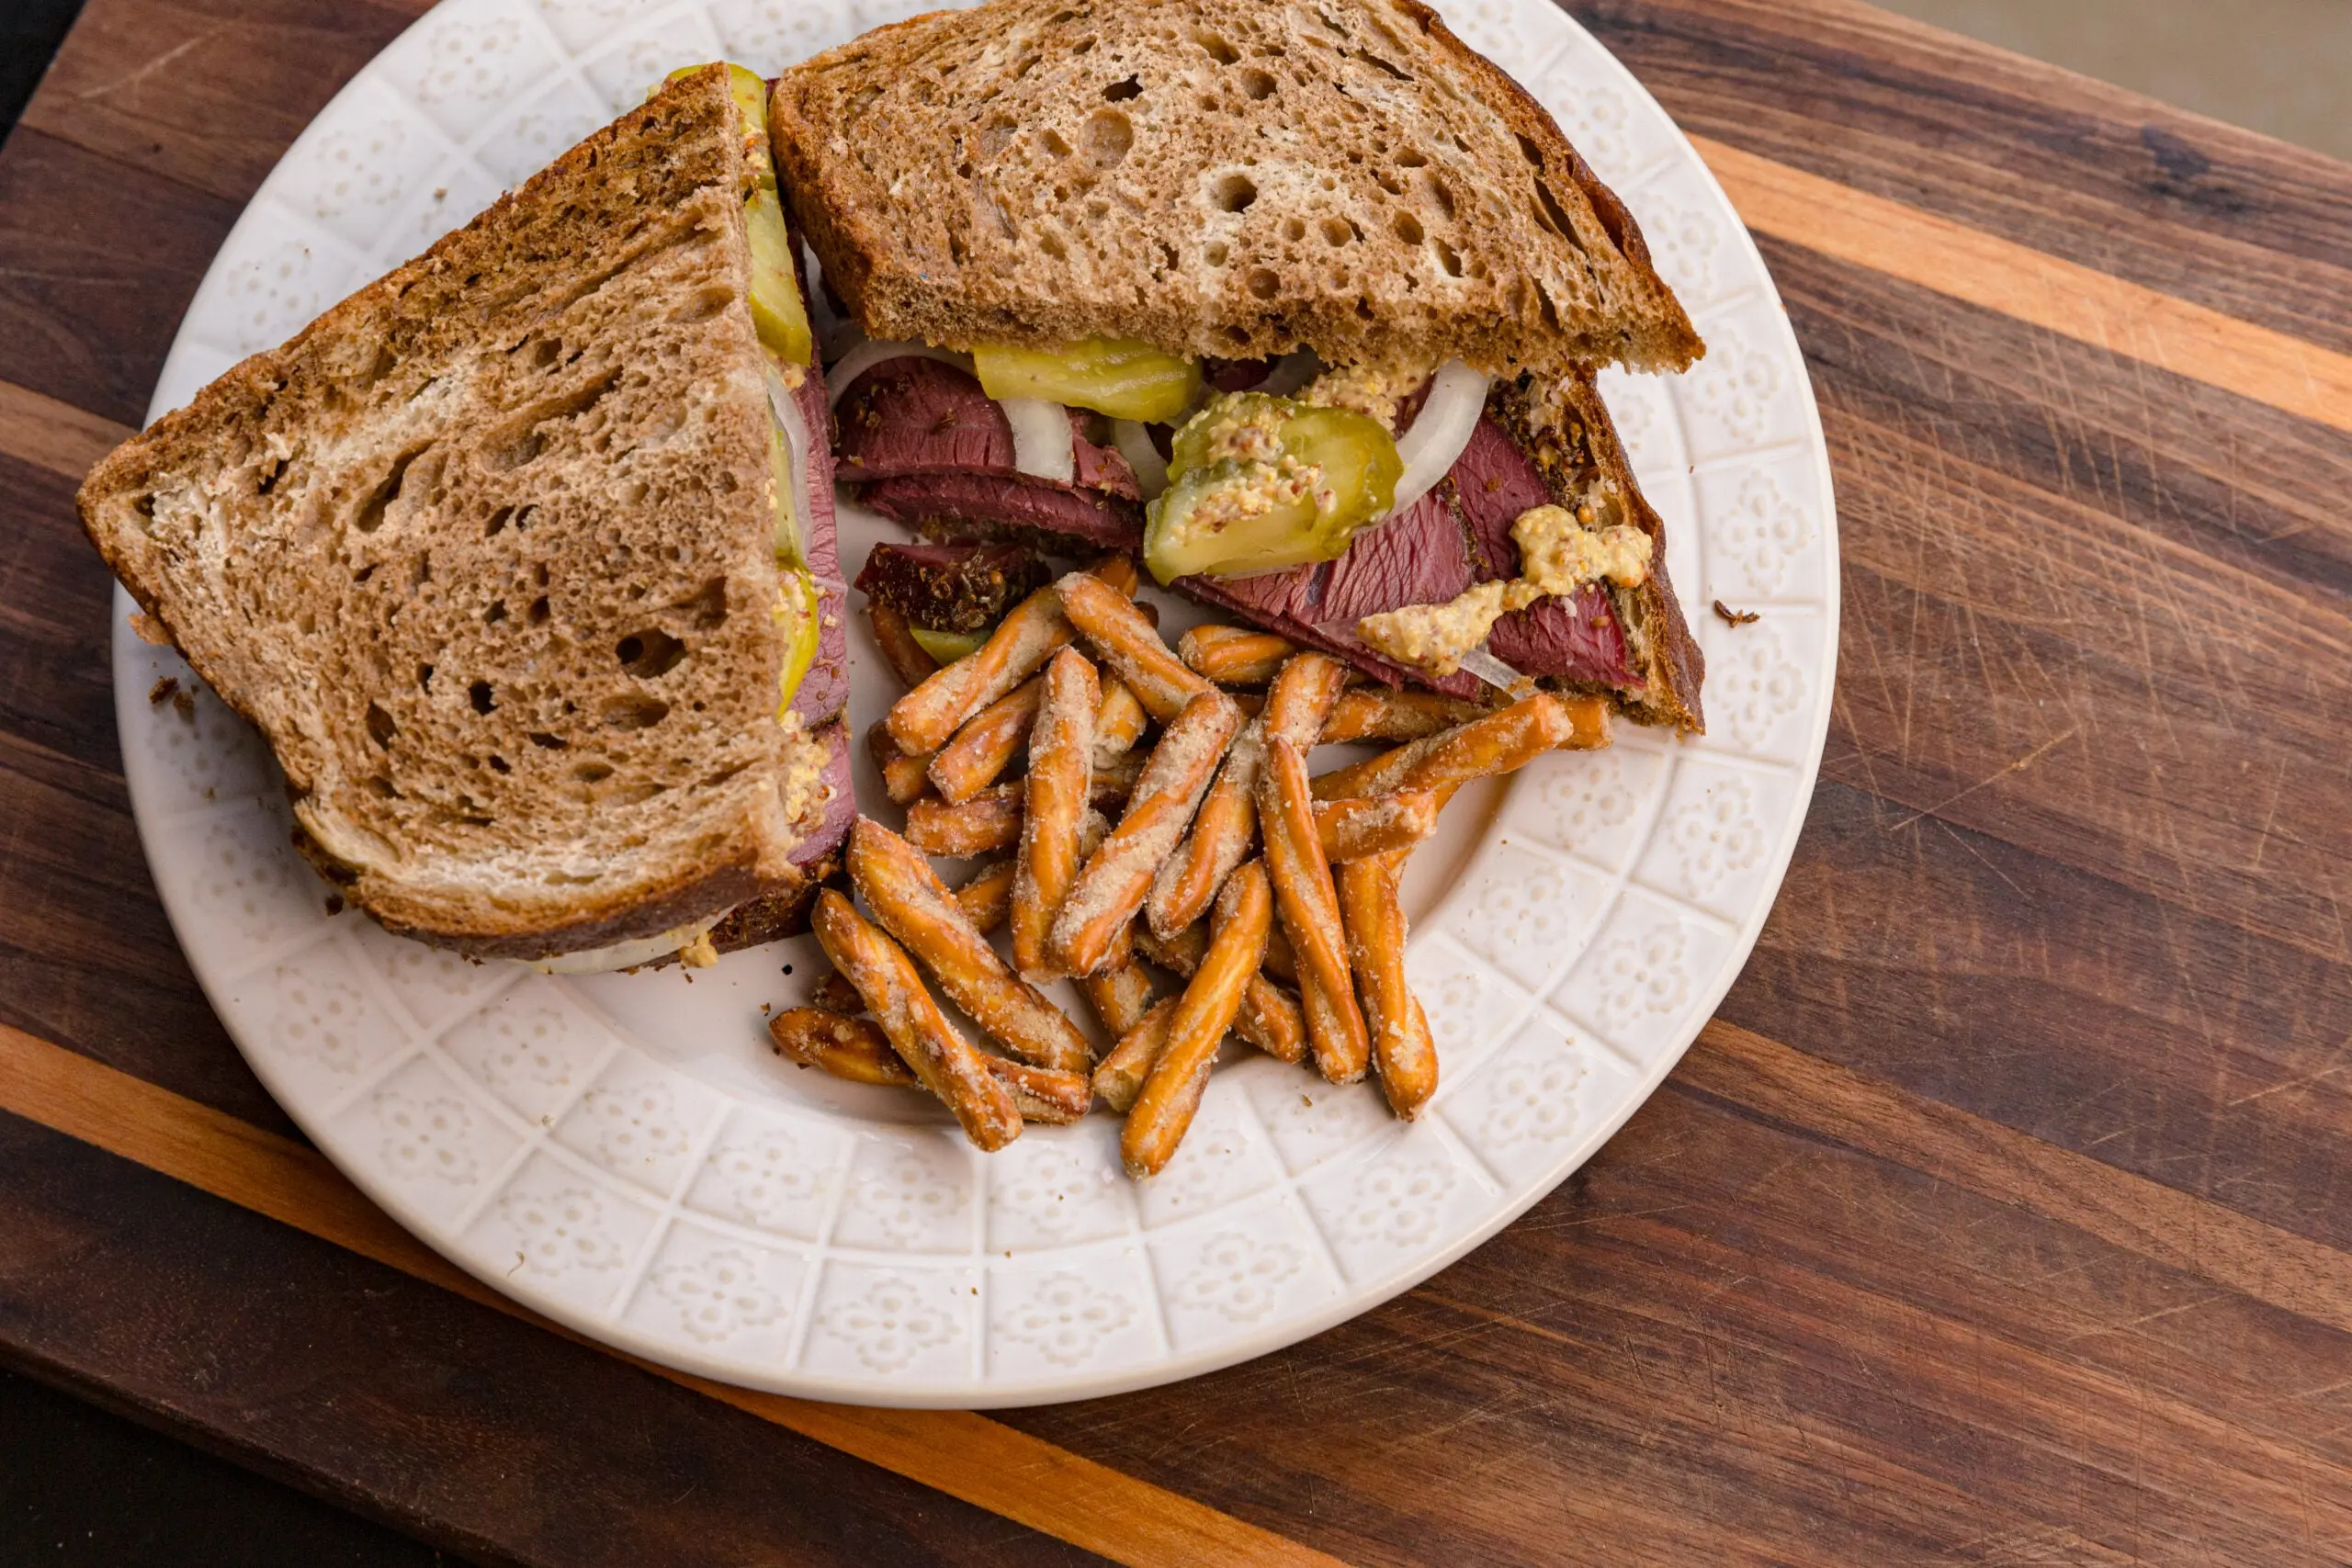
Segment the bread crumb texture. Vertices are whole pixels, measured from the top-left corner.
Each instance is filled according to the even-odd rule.
[[[956,346],[1133,336],[1182,355],[1257,358],[1309,347],[1330,363],[1460,358],[1492,374],[1617,361],[1640,368],[1683,368],[1703,350],[1685,314],[1653,268],[1637,227],[1532,97],[1414,0],[1001,0],[887,27],[787,71],[775,93],[771,119],[779,168],[828,277],[873,334]]]
[[[345,300],[284,346],[249,359],[99,465],[80,495],[85,523],[117,572],[227,702],[263,728],[286,772],[306,853],[389,926],[479,952],[536,957],[645,936],[717,914],[787,876],[796,815],[820,815],[808,738],[777,723],[774,700],[790,628],[776,626],[767,400],[747,296],[750,260],[740,213],[748,169],[722,73],[684,80],[590,140],[430,252]]]

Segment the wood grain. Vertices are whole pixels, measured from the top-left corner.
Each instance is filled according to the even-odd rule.
[[[816,1403],[733,1387],[612,1352],[616,1359],[1001,1515],[1136,1568],[1225,1562],[1331,1568],[1337,1560],[967,1412],[871,1409]],[[561,1337],[580,1337],[517,1305],[417,1241],[355,1189],[316,1151],[0,1024],[0,1108]]]
[[[2346,431],[2352,431],[2352,358],[2296,337],[1885,198],[1874,197],[1710,139],[1694,141],[1749,229],[2121,355],[2176,375],[2192,378]]]

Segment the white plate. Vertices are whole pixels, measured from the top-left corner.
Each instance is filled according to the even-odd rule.
[[[878,1404],[989,1406],[1100,1395],[1198,1373],[1286,1345],[1385,1301],[1489,1237],[1589,1157],[1668,1072],[1739,969],[1764,920],[1805,812],[1829,715],[1839,582],[1828,467],[1804,367],[1772,284],[1742,226],[1690,144],[1619,63],[1544,0],[1484,0],[1448,8],[1456,28],[1529,86],[1632,209],[1710,347],[1684,378],[1609,377],[1607,397],[1672,539],[1671,568],[1708,660],[1706,738],[1686,744],[1625,727],[1610,751],[1552,757],[1454,816],[1457,841],[1418,858],[1410,971],[1441,1044],[1443,1087],[1419,1124],[1395,1122],[1370,1086],[1340,1089],[1261,1057],[1223,1067],[1176,1162],[1147,1185],[1118,1174],[1114,1118],[1030,1131],[1002,1154],[979,1156],[916,1096],[841,1084],[783,1066],[766,1050],[759,1004],[797,1000],[810,973],[808,939],[729,957],[716,971],[560,979],[463,962],[325,910],[325,891],[290,850],[280,789],[261,743],[205,693],[193,723],[147,694],[183,664],[116,626],[114,662],[125,763],[144,843],[172,922],[209,998],[264,1082],[324,1152],[403,1224],[486,1282],[589,1336],[663,1363],[788,1393]],[[156,413],[422,248],[631,102],[672,66],[726,56],[767,71],[923,6],[858,0],[446,0],[356,76],[294,144],[236,225],[190,308],[153,400]],[[852,697],[860,729],[888,698],[865,644]],[[848,512],[842,552],[853,573],[878,525]],[[1735,629],[1706,611],[1716,597],[1762,615]]]

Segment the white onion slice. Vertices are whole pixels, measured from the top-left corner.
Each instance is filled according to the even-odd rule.
[[[774,365],[764,367],[772,415],[785,435],[789,458],[795,558],[806,566],[813,545],[809,473],[812,437],[797,398]]]
[[[587,974],[615,972],[649,964],[682,950],[707,933],[717,923],[715,919],[692,923],[648,938],[531,961],[530,967],[546,974]]]
[[[1072,482],[1075,471],[1074,433],[1067,409],[1063,405],[1035,398],[1012,398],[997,400],[1011,427],[1014,446],[1014,468],[1023,473],[1064,485]]]
[[[1398,455],[1404,466],[1390,514],[1401,513],[1420,499],[1450,471],[1475,432],[1485,404],[1488,378],[1454,358],[1437,369],[1430,392],[1410,427],[1398,442]]]
[[[1482,645],[1464,651],[1456,660],[1459,667],[1489,684],[1515,696],[1521,695],[1532,689],[1532,679],[1493,655]]]
[[[1156,499],[1165,491],[1168,480],[1168,463],[1159,453],[1145,424],[1132,420],[1114,420],[1113,424],[1116,447],[1134,471],[1143,498],[1148,501]]]
[[[1275,396],[1287,396],[1297,390],[1320,373],[1324,367],[1318,357],[1310,351],[1301,350],[1279,359],[1263,382],[1247,390]]]
[[[829,405],[837,408],[842,396],[868,369],[880,363],[902,357],[922,357],[948,364],[971,374],[974,369],[969,356],[928,345],[887,340],[865,340],[859,344],[826,370]]]

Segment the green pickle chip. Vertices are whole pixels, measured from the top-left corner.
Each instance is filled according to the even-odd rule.
[[[1146,563],[1162,585],[1186,575],[1242,576],[1338,558],[1361,528],[1389,513],[1403,467],[1394,440],[1377,422],[1349,410],[1312,407],[1258,392],[1216,397],[1176,434],[1170,467],[1170,487],[1147,511]]]
[[[1197,400],[1204,383],[1199,364],[1134,341],[1098,338],[1049,349],[982,344],[971,350],[975,370],[984,390],[992,398],[1034,398],[1142,423],[1174,423]]]

